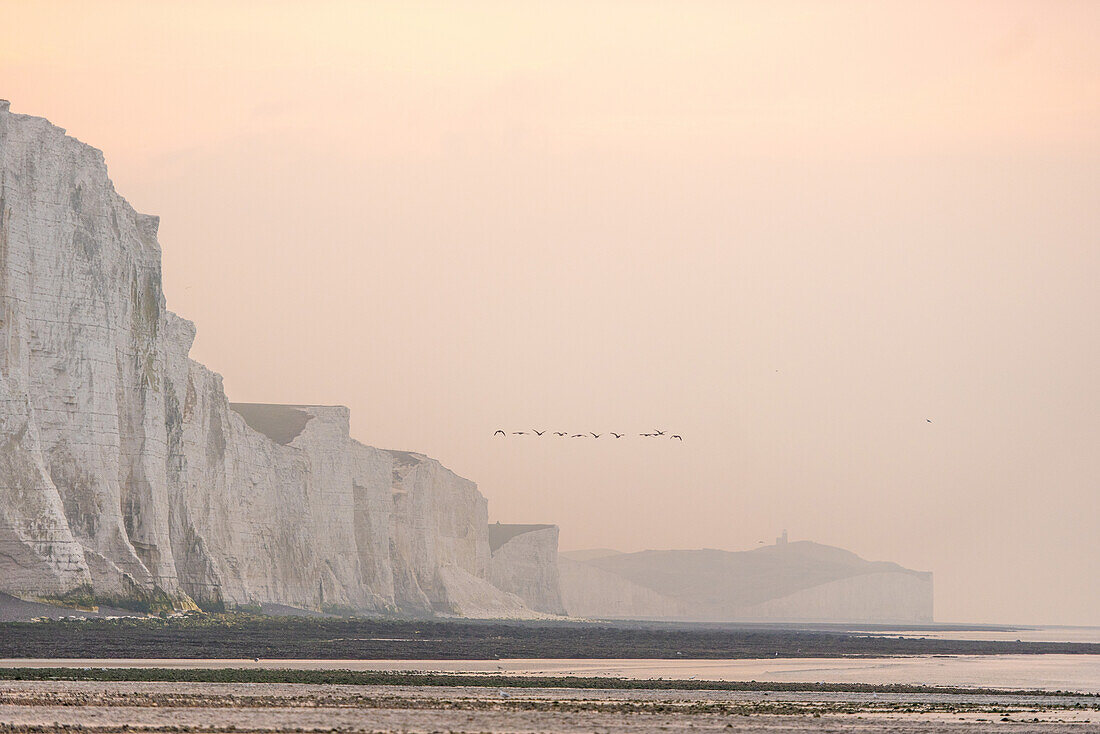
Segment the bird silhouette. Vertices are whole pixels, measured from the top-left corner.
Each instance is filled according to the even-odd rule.
[[[590,436],[591,434],[593,437],[598,439],[602,434],[597,434],[593,432],[590,432]]]
[[[527,432],[521,431],[516,431],[518,432],[513,432],[513,435],[527,435]]]
[[[497,435],[506,436],[506,433],[502,430],[498,430],[493,433],[494,438]]]
[[[611,432],[611,435],[618,439],[622,438],[624,434],[614,433],[616,432]]]
[[[676,439],[681,441],[681,443],[683,439],[682,438],[680,435],[673,435],[669,438],[672,439]]]
[[[575,438],[578,437],[586,437],[585,434],[575,434],[571,436]]]
[[[556,431],[554,434],[556,436],[563,437],[569,435],[565,432]]]
[[[934,422],[930,419],[926,419],[926,422],[930,423]]]
[[[666,432],[659,429],[657,429],[655,433],[651,435],[657,436],[661,436],[665,435]]]
[[[546,432],[545,430],[541,431],[535,430],[537,429],[532,429],[537,436],[541,436]]]
[[[658,434],[648,433],[642,433],[638,435],[644,437],[650,437],[655,436]]]

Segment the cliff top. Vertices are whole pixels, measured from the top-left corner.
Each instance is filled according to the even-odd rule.
[[[550,524],[502,524],[498,522],[489,525],[489,542],[491,552],[496,550],[513,538],[526,533],[553,528],[557,526]]]
[[[298,406],[251,403],[229,403],[230,408],[243,417],[249,427],[283,446],[289,444],[300,434],[312,417]]]
[[[584,562],[608,556],[620,555],[624,552],[608,548],[596,548],[594,549],[584,549],[568,551],[560,551],[558,555],[573,560]]]

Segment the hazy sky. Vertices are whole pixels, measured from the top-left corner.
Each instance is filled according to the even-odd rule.
[[[167,306],[198,324],[193,356],[224,375],[230,398],[242,401],[340,403],[352,408],[354,436],[376,446],[423,451],[478,482],[494,520],[559,523],[562,547],[751,549],[781,531],[935,573],[937,620],[1100,623],[1100,2],[785,2],[229,3],[33,3],[0,1],[0,92],[15,112],[42,115],[105,152],[115,186],[138,210],[160,215]],[[491,438],[494,429],[676,431],[685,441]]]

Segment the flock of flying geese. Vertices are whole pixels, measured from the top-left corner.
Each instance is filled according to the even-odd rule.
[[[552,434],[557,437],[586,438],[590,436],[598,440],[601,436],[608,435],[616,439],[622,439],[626,434],[613,432],[599,433],[592,432],[571,434],[567,432],[555,431]],[[493,436],[524,435],[533,435],[540,437],[547,433],[547,430],[540,431],[536,429],[529,431],[514,431],[510,434],[501,429],[494,432]],[[665,437],[683,442],[682,436],[675,434],[667,436],[667,432],[658,429],[651,433],[640,433],[639,436],[644,437]]]

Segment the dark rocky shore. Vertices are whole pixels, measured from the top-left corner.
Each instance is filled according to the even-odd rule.
[[[1057,654],[1100,654],[1100,644],[933,639],[920,636],[920,632],[893,632],[886,628],[870,632],[836,626],[807,628],[755,625],[699,625],[644,623],[549,621],[500,622],[426,619],[385,619],[197,614],[166,619],[152,618],[91,619],[0,623],[0,658],[162,658],[417,659],[578,658],[732,659],[777,657],[833,657],[923,655]]]

